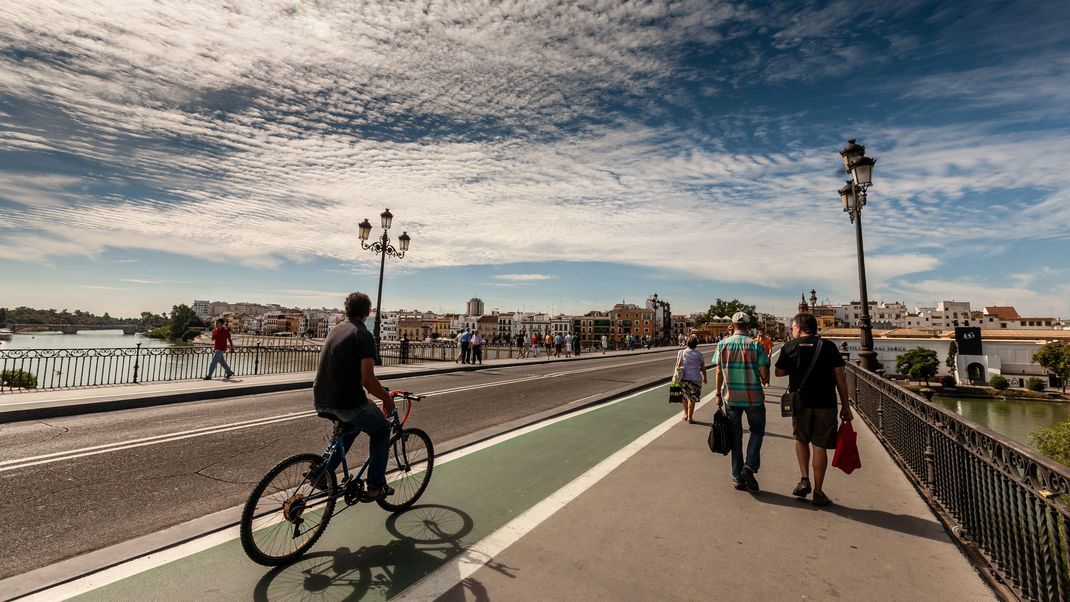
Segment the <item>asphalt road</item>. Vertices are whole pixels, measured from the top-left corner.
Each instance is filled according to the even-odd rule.
[[[310,391],[303,390],[0,425],[0,520],[5,527],[2,539],[5,559],[0,569],[1,579],[149,533],[243,503],[252,486],[274,463],[293,453],[323,450],[331,424],[311,413]],[[387,385],[430,395],[416,406],[409,424],[428,431],[436,445],[602,393],[669,374],[675,348],[659,354],[546,364],[533,360],[531,365],[392,380]],[[350,455],[362,459],[368,450],[361,438]]]

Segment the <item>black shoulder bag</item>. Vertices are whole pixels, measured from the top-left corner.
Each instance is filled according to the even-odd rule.
[[[801,403],[800,391],[803,389],[811,373],[817,362],[821,349],[823,339],[818,339],[814,351],[811,362],[798,387],[799,391],[793,391],[789,388],[782,396],[781,401],[781,413],[783,417],[792,417],[794,413],[800,409]]]

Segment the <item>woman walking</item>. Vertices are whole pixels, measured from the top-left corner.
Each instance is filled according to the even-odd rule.
[[[683,419],[690,423],[694,423],[693,416],[695,405],[700,401],[702,385],[707,383],[707,370],[702,353],[697,350],[698,340],[697,336],[693,335],[688,338],[687,347],[679,352],[675,370],[683,369],[680,383],[683,388],[684,396],[683,404],[684,408],[684,414]]]
[[[571,358],[573,350],[573,341],[572,337],[570,333],[566,333],[564,336],[565,354],[565,358]]]

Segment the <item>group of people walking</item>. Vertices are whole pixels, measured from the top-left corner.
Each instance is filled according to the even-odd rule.
[[[749,336],[750,316],[742,311],[732,315],[733,333],[719,341],[710,366],[697,349],[698,339],[692,335],[676,360],[684,395],[683,419],[692,424],[695,405],[701,398],[701,387],[708,382],[707,373],[710,368],[715,368],[715,398],[718,408],[723,408],[729,421],[731,438],[731,478],[735,489],[757,492],[760,488],[756,475],[761,467],[761,452],[766,430],[765,388],[769,385],[772,341],[759,331],[758,337]],[[798,393],[800,402],[792,414],[794,446],[801,476],[792,494],[803,499],[811,494],[814,505],[825,506],[831,503],[823,488],[828,464],[828,449],[835,449],[840,420],[853,420],[844,370],[845,362],[835,345],[817,337],[817,320],[811,313],[800,313],[794,317],[791,325],[792,339],[785,343],[774,366],[776,377],[788,376],[788,389]],[[743,443],[743,420],[746,416],[749,435],[745,453]],[[837,416],[836,394],[840,399],[840,409]]]
[[[464,364],[482,364],[484,339],[476,328],[474,331],[467,328],[457,336],[458,346],[458,353],[454,361]]]
[[[529,357],[538,358],[540,347],[544,348],[546,358],[563,356],[567,357],[580,356],[580,336],[575,333],[553,334],[547,333],[543,335],[536,333],[529,335],[520,332],[515,338],[515,342],[518,352],[518,357],[523,358]]]

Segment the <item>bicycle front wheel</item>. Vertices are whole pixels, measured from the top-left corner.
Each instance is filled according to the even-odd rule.
[[[323,532],[332,517],[337,495],[337,478],[334,472],[324,468],[322,458],[314,454],[298,454],[284,460],[271,469],[254,489],[243,509],[240,525],[240,539],[245,552],[253,561],[266,566],[278,566],[299,557],[313,545]]]
[[[397,512],[408,509],[418,500],[425,490],[431,477],[434,463],[434,452],[430,437],[422,430],[408,427],[391,438],[388,452],[387,479],[395,493],[383,499],[378,500],[379,505],[386,510]]]

